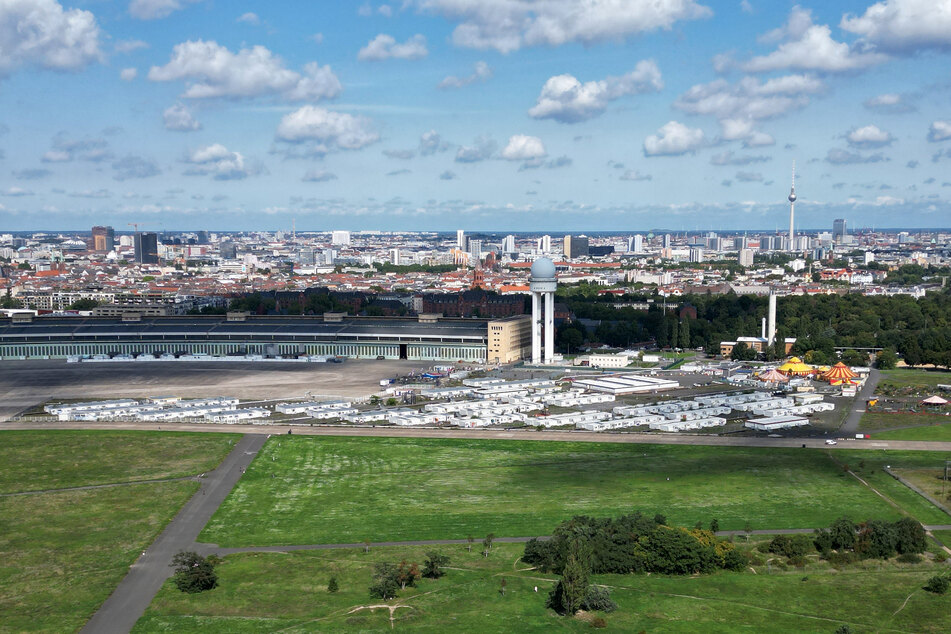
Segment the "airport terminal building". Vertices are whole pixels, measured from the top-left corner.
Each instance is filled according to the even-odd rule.
[[[219,316],[181,316],[165,317],[134,314],[111,318],[91,317],[47,318],[17,315],[0,321],[0,359],[63,358],[102,355],[254,355],[277,356],[324,355],[363,359],[377,358],[453,362],[512,362],[530,355],[530,318],[526,315],[493,320],[479,319],[447,319],[437,315],[421,315],[417,318],[350,317],[340,313],[328,313],[320,317],[254,316],[241,313]],[[511,336],[490,338],[501,327]]]

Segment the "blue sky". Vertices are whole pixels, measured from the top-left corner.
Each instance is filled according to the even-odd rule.
[[[280,229],[324,229],[556,231],[769,229],[783,228],[792,162],[796,160],[799,227],[828,228],[833,217],[846,217],[852,227],[948,227],[951,145],[951,0],[895,0],[801,4],[780,1],[624,0],[400,0],[396,2],[183,0],[0,0],[0,229],[81,229],[104,222],[123,230],[132,221],[153,229]]]

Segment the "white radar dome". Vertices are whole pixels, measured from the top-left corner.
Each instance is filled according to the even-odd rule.
[[[550,258],[539,258],[532,263],[531,270],[531,277],[535,279],[554,279],[556,276],[556,271],[554,263]]]

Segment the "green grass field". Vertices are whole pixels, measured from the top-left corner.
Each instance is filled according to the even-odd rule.
[[[880,385],[887,386],[901,387],[916,386],[928,386],[933,387],[939,384],[951,385],[951,372],[945,371],[935,371],[912,369],[895,369],[883,371]]]
[[[886,438],[879,433],[886,430],[892,430],[897,435],[911,430],[898,428],[923,427],[951,423],[951,419],[947,416],[931,414],[874,412],[865,412],[860,421],[859,430],[868,433],[875,433],[876,437]]]
[[[110,594],[138,556],[199,487],[196,481],[176,481],[92,489],[0,496],[0,632],[66,632],[78,630]],[[26,432],[0,431],[0,491],[6,492],[80,486],[192,475],[212,469],[226,454],[236,436],[208,434],[168,434],[144,432],[54,431]]]
[[[168,582],[133,631],[138,634],[157,632],[187,632],[232,633],[289,631],[391,631],[389,606],[395,606],[393,629],[421,631],[521,632],[586,631],[592,628],[585,618],[564,618],[545,608],[546,597],[557,577],[529,569],[518,561],[523,549],[521,545],[498,544],[488,559],[461,546],[436,547],[452,557],[447,576],[437,581],[422,579],[418,588],[401,591],[399,598],[386,602],[370,598],[368,591],[373,561],[423,561],[423,548],[373,548],[369,554],[354,550],[238,554],[227,557],[219,569],[220,587],[200,595],[185,595]],[[757,566],[754,572],[724,573],[689,578],[639,575],[603,575],[592,580],[610,587],[619,610],[604,616],[609,631],[692,632],[833,632],[840,624],[848,624],[857,632],[943,632],[951,628],[948,598],[932,596],[919,588],[937,570],[934,562],[902,566],[893,563],[867,562],[836,571],[812,557],[804,570],[781,571],[776,564]],[[341,590],[333,596],[325,591],[329,575],[336,574]],[[505,597],[499,593],[500,578],[507,580]]]
[[[844,514],[857,518],[898,517],[899,512],[843,470],[836,460],[851,462],[924,523],[942,523],[950,518],[877,469],[902,457],[909,467],[944,459],[920,453],[870,452],[545,442],[362,438],[314,438],[282,436],[271,438],[200,536],[200,540],[225,546],[246,546],[460,538],[492,532],[502,537],[546,534],[560,521],[578,514],[617,515],[639,509],[649,513],[662,512],[673,521],[687,526],[717,518],[722,529],[742,529],[749,519],[757,529],[823,527]]]
[[[41,431],[1,431],[0,439],[0,493],[29,491],[187,476],[211,470],[220,462],[240,435],[229,434],[99,431],[45,430]]]
[[[194,482],[174,482],[0,498],[0,608],[0,632],[67,632],[79,629],[114,589],[138,555],[157,535],[199,486]]]
[[[873,438],[887,440],[946,441],[951,441],[951,417],[943,416],[937,416],[913,415],[913,419],[919,426],[874,433]]]

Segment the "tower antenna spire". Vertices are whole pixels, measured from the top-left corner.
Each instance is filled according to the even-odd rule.
[[[790,210],[789,233],[788,239],[789,243],[788,247],[790,252],[795,250],[794,227],[794,204],[797,199],[795,191],[795,160],[793,160],[792,167],[792,171],[791,190],[788,199],[790,203]]]

